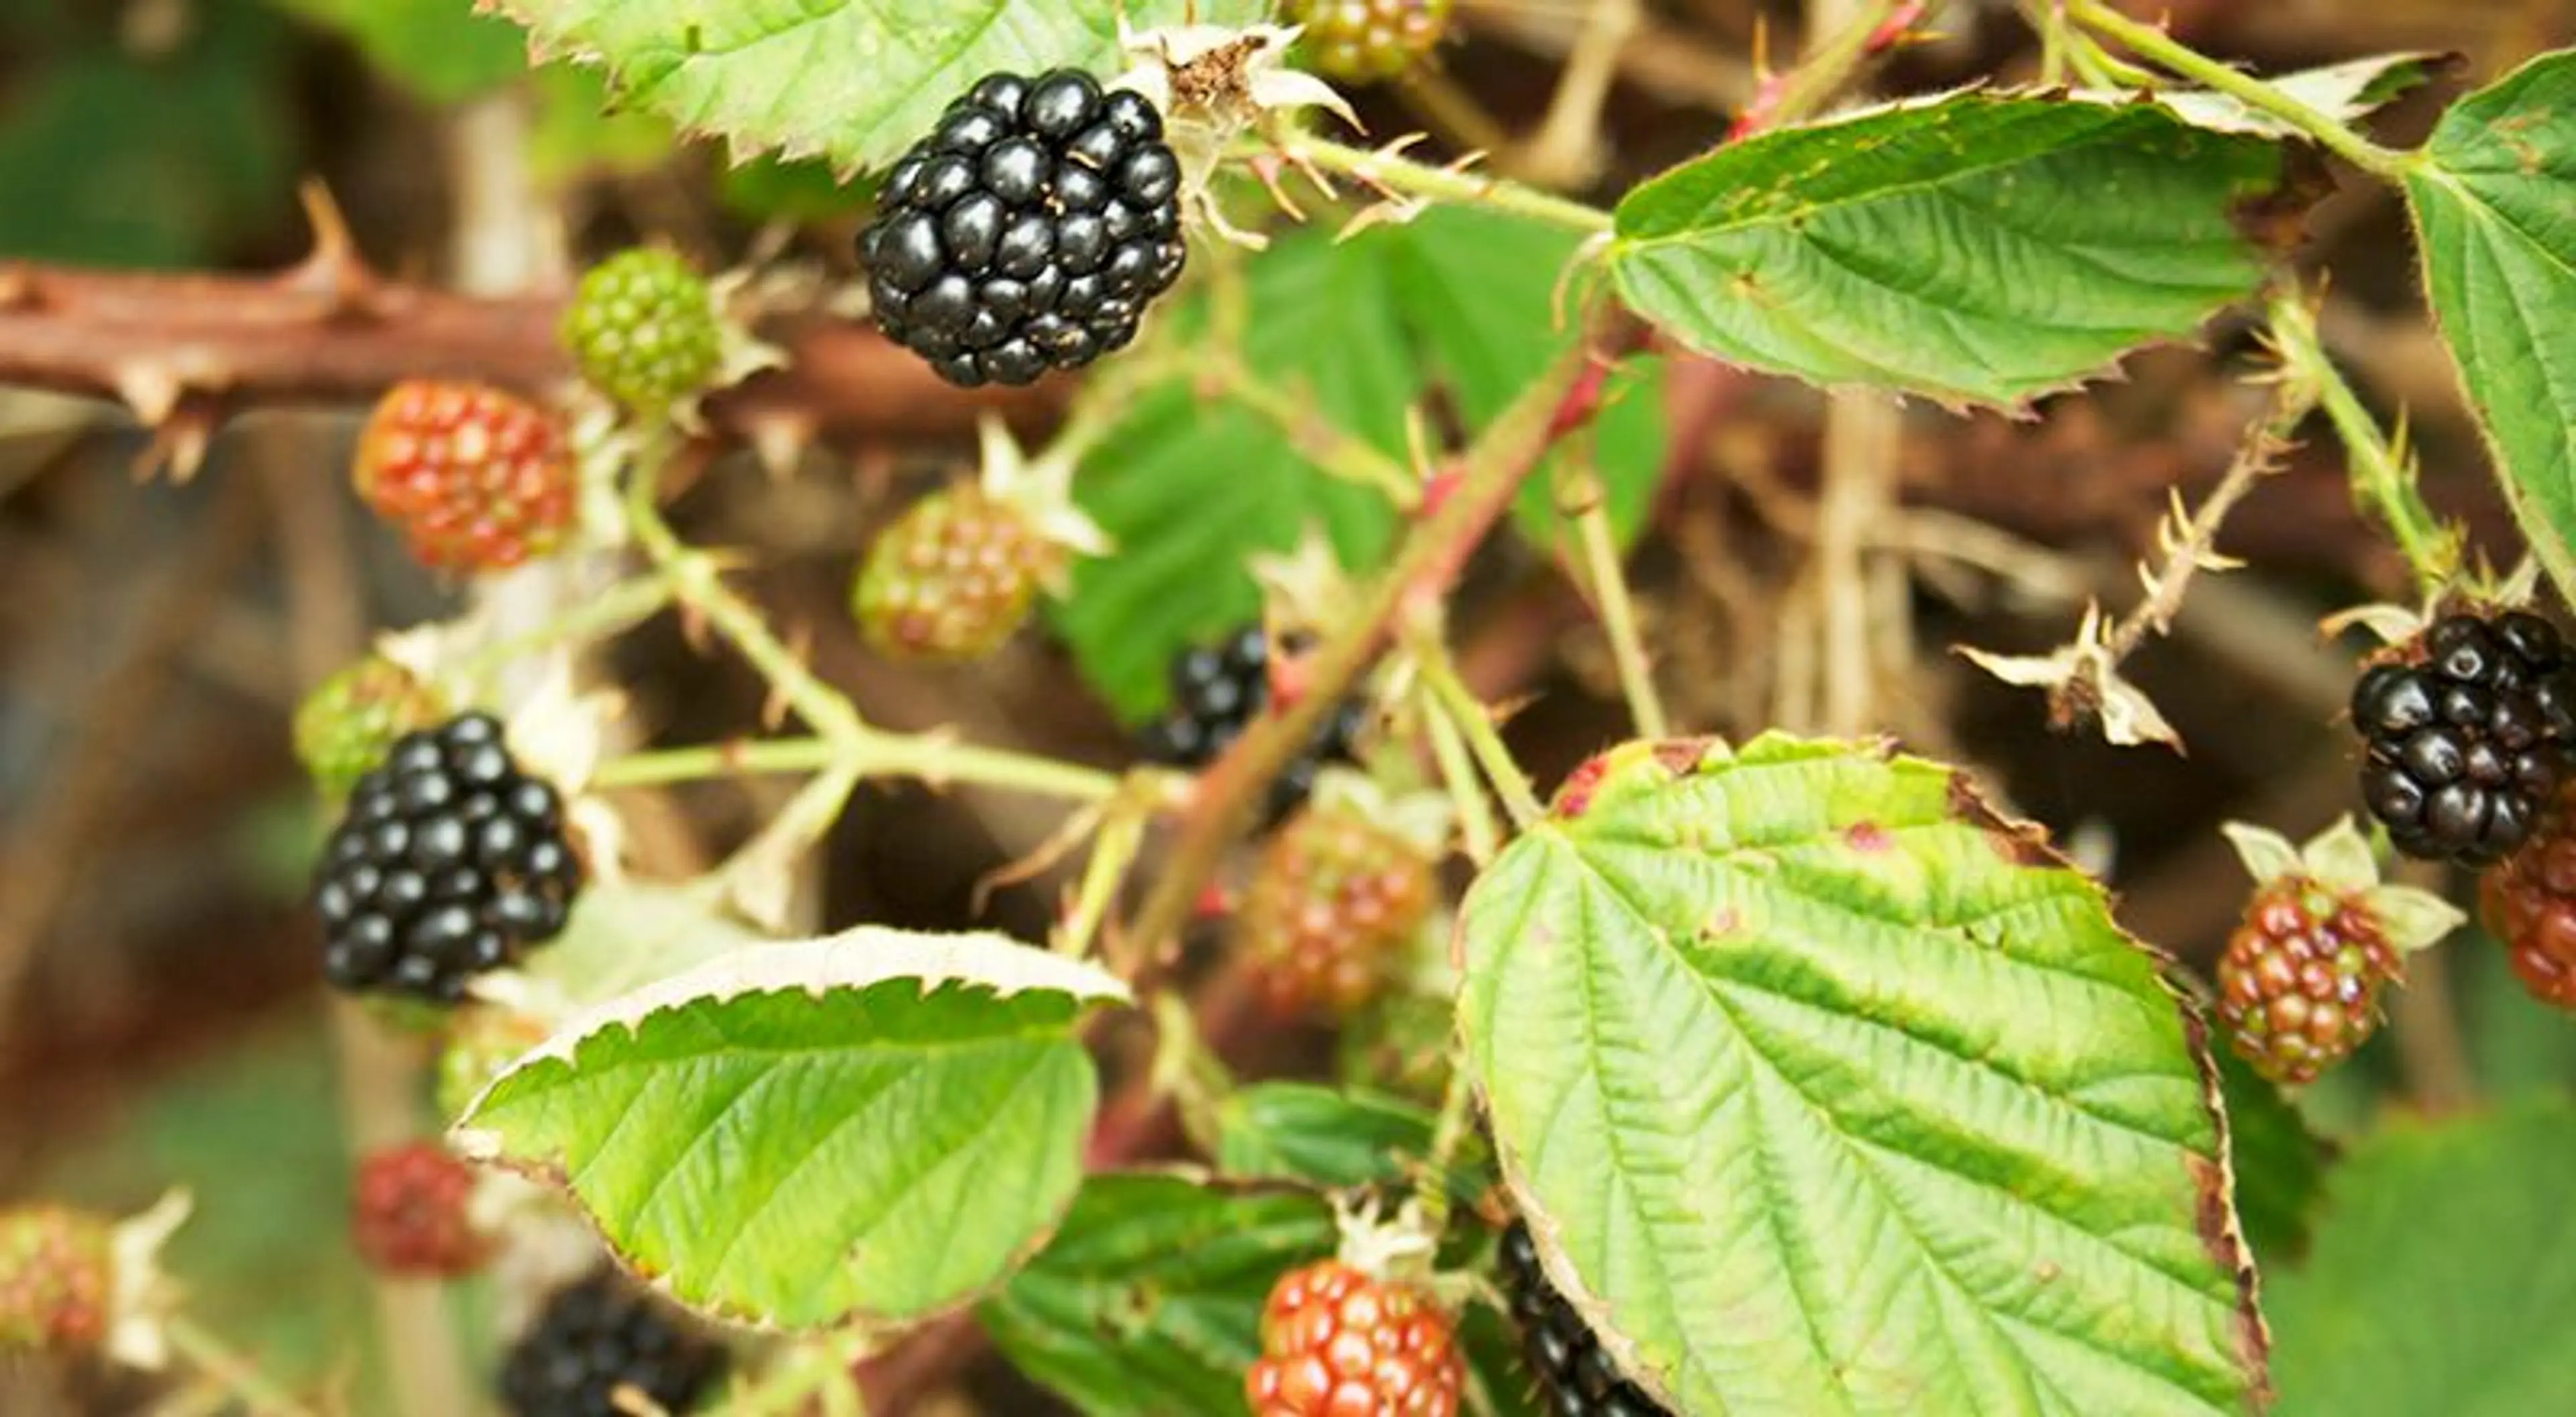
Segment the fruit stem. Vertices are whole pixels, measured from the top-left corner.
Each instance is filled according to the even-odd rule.
[[[253,1361],[236,1351],[184,1314],[172,1313],[160,1319],[163,1335],[175,1353],[243,1404],[256,1417],[312,1417],[312,1410],[263,1373]]]
[[[2410,155],[2373,144],[2347,125],[2268,82],[2191,49],[2157,27],[2131,19],[2098,0],[2065,0],[2066,13],[2079,23],[2169,72],[2230,96],[2288,124],[2362,170],[2391,183],[2400,182],[2416,161]]]
[[[1562,501],[1578,508],[1573,518],[1581,546],[1584,577],[1609,644],[1624,697],[1639,735],[1658,740],[1670,736],[1669,719],[1653,679],[1652,668],[1624,571],[1624,561],[1610,522],[1604,485],[1588,457],[1568,460]]]
[[[1377,489],[1399,509],[1408,512],[1419,506],[1422,494],[1421,480],[1407,466],[1333,423],[1312,399],[1302,399],[1253,372],[1240,358],[1228,355],[1210,366],[1206,377],[1227,396],[1274,425],[1295,450],[1330,476]]]
[[[1500,836],[1489,797],[1477,787],[1475,770],[1457,726],[1434,704],[1423,704],[1422,718],[1430,749],[1457,814],[1462,848],[1472,864],[1480,869],[1489,864],[1500,848]]]
[[[1416,637],[1410,645],[1422,685],[1434,699],[1441,714],[1458,731],[1504,805],[1517,831],[1526,831],[1546,814],[1527,775],[1523,773],[1499,735],[1491,710],[1475,696],[1459,676],[1445,646],[1428,634]]]
[[[1532,219],[1590,235],[1611,231],[1612,215],[1597,208],[1498,177],[1416,162],[1387,149],[1355,148],[1309,134],[1293,133],[1281,136],[1274,151],[1293,165],[1348,176],[1384,194],[1476,206]]]
[[[2422,498],[2414,464],[2401,442],[2386,435],[2321,345],[2312,298],[2287,285],[2273,294],[2268,311],[2272,340],[2290,375],[2311,384],[2348,454],[2348,471],[2356,504],[2379,516],[2404,556],[2420,592],[2430,595],[2446,584],[2460,569],[2463,539],[2457,529],[2443,523]]]
[[[564,615],[528,631],[474,649],[457,657],[454,667],[458,674],[478,680],[531,654],[562,644],[584,642],[617,633],[653,615],[672,601],[675,591],[671,577],[658,573],[619,584],[579,602]]]

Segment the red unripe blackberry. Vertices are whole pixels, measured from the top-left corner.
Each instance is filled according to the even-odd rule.
[[[326,845],[313,898],[325,928],[325,975],[340,989],[395,994],[447,1005],[460,1000],[471,976],[507,965],[524,949],[560,934],[584,872],[565,828],[561,801],[552,785],[522,772],[505,745],[501,725],[489,715],[472,712],[437,728],[404,735],[380,766],[360,779]]]
[[[1436,886],[1433,857],[1416,840],[1321,798],[1293,816],[1270,838],[1236,915],[1236,929],[1274,1006],[1286,1010],[1316,1009],[1342,1017],[1373,1001],[1430,913]]]
[[[1454,1341],[1454,1322],[1426,1292],[1399,1281],[1379,1279],[1340,1259],[1313,1263],[1285,1274],[1270,1291],[1261,1320],[1262,1355],[1246,1373],[1245,1392],[1253,1417],[1454,1417],[1463,1383],[1463,1365]]]
[[[615,1271],[603,1270],[558,1291],[505,1357],[499,1388],[505,1408],[515,1417],[618,1417],[656,1409],[677,1415],[692,1409],[724,1367],[723,1347],[685,1328],[678,1317]],[[636,1403],[638,1396],[655,1405],[649,1409]]]
[[[1438,44],[1447,26],[1452,0],[1288,0],[1283,17],[1304,27],[1301,41],[1317,71],[1339,81],[1364,82],[1394,77],[1422,59]]]
[[[510,567],[558,548],[574,522],[577,498],[574,464],[560,423],[551,413],[506,392],[478,384],[415,380],[397,385],[380,400],[361,435],[351,476],[356,490],[375,512],[402,532],[417,560],[438,570],[483,571]]]
[[[1104,92],[1090,75],[1061,68],[1032,77],[996,72],[977,82],[889,172],[876,215],[858,239],[877,325],[888,337],[922,355],[944,380],[962,386],[1030,384],[1051,369],[1077,369],[1135,339],[1146,306],[1174,284],[1187,258],[1180,217],[1181,169],[1153,103],[1131,91]]]
[[[1617,1370],[1596,1336],[1570,1303],[1549,1283],[1527,1224],[1516,1219],[1503,1234],[1498,1251],[1505,1296],[1522,1339],[1523,1355],[1550,1413],[1563,1417],[1673,1417],[1670,1412]]]
[[[414,1141],[372,1151],[360,1159],[352,1192],[351,1237],[362,1258],[376,1270],[390,1275],[455,1277],[480,1269],[491,1252],[491,1240],[474,1222],[468,1210],[478,1179],[469,1165],[434,1141]]]
[[[36,1206],[0,1211],[0,1358],[19,1350],[70,1356],[93,1352],[104,1342],[110,1321],[114,1269],[112,1221],[105,1216],[54,1206]]]
[[[1165,717],[1146,729],[1139,746],[1148,760],[1193,769],[1214,762],[1271,703],[1272,643],[1259,622],[1242,627],[1217,644],[1193,647],[1175,658],[1169,672],[1171,703]],[[1322,769],[1327,763],[1352,761],[1367,718],[1366,704],[1354,698],[1323,718],[1305,752],[1289,764],[1271,788],[1266,820],[1275,824],[1308,798]]]
[[[2353,691],[2350,715],[2366,746],[2360,795],[2400,851],[2420,858],[2483,866],[2499,860],[2525,842],[2558,787],[2576,736],[2576,677],[2557,629],[2538,617],[2518,610],[2491,619],[2463,612],[2442,616],[2410,650],[2408,661],[2376,665],[2362,674]]]
[[[2507,947],[2509,963],[2518,980],[2535,998],[2563,1009],[2576,1010],[2576,813],[2572,813],[2568,794],[2563,793],[2530,841],[2507,859],[2481,876],[2479,893],[2481,922]]]
[[[2291,874],[2264,884],[2253,896],[2217,967],[2218,1011],[2236,1051],[2261,1075],[2280,1083],[2303,1084],[2350,1055],[2374,1032],[2381,1019],[2380,997],[2385,984],[2401,976],[2402,960],[2364,897],[2342,895],[2312,878]]]

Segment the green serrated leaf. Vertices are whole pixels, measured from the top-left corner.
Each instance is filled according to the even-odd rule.
[[[1085,463],[1076,499],[1121,549],[1118,555],[1084,562],[1054,618],[1088,679],[1123,717],[1139,718],[1163,702],[1165,665],[1183,648],[1216,637],[1257,614],[1260,596],[1247,568],[1253,555],[1289,551],[1309,526],[1325,529],[1346,567],[1374,567],[1395,533],[1398,512],[1377,490],[1333,478],[1306,461],[1268,420],[1174,387],[1148,396],[1109,444]],[[1288,236],[1245,266],[1244,362],[1338,428],[1399,459],[1407,455],[1406,408],[1435,383],[1449,389],[1470,428],[1499,412],[1567,341],[1552,312],[1555,288],[1575,241],[1527,220],[1440,208],[1405,226],[1373,229],[1346,243],[1310,229]],[[1663,440],[1659,369],[1623,374],[1594,441],[1615,531],[1630,536],[1641,522],[1659,472]],[[1559,520],[1541,476],[1520,504],[1521,527],[1545,544]],[[1184,323],[1205,318],[1197,301],[1173,312]]]
[[[2499,480],[2535,553],[2564,593],[2576,596],[2576,324],[2563,317],[2576,298],[2576,51],[2543,55],[2448,110],[2405,179],[2434,313],[2497,458]]]
[[[1503,1166],[1576,1303],[1604,1322],[1621,1365],[1690,1412],[1907,1413],[2203,1413],[2242,1410],[2262,1384],[2260,1332],[2222,1172],[2221,1129],[2193,1029],[2150,955],[2119,933],[2099,888],[1990,815],[1953,769],[1876,750],[1769,735],[1734,755],[1708,743],[1631,744],[1579,772],[1552,812],[1482,873],[1463,907],[1461,1026]]]
[[[2237,225],[2238,207],[2275,190],[2282,170],[2278,147],[2262,137],[2204,132],[2153,103],[2105,104],[1971,92],[1897,105],[1724,146],[1631,191],[1618,206],[1610,269],[1631,306],[1685,344],[1728,361],[1825,385],[1881,387],[1953,403],[2013,406],[2102,373],[2138,345],[2188,337],[2213,313],[2250,293],[2264,272],[2262,253]]]
[[[988,1335],[1013,1364],[1097,1417],[1194,1417],[1240,1410],[1244,1371],[1259,1354],[1259,1314],[1271,1285],[1287,1268],[1332,1254],[1338,1236],[1329,1208],[1319,1197],[1288,1193],[1236,1193],[1162,1175],[1102,1175],[1087,1181],[1053,1242],[977,1313]]]
[[[1436,1119],[1430,1111],[1404,1100],[1361,1089],[1340,1090],[1307,1083],[1271,1082],[1241,1088],[1228,1097],[1219,1113],[1218,1165],[1223,1172],[1239,1177],[1284,1179],[1337,1188],[1413,1181],[1430,1153]],[[1457,1195],[1473,1195],[1480,1187],[1480,1154],[1469,1154],[1455,1163],[1450,1185]]]
[[[721,1315],[788,1327],[913,1319],[968,1300],[994,1283],[1054,1224],[1079,1184],[1081,1143],[1096,1104],[1097,1076],[1073,1029],[1091,1002],[1123,997],[1123,987],[1095,970],[993,935],[925,936],[867,926],[830,939],[750,947],[582,1014],[490,1085],[454,1129],[461,1151],[559,1179],[625,1260],[683,1301]]]
[[[526,36],[505,21],[477,13],[472,0],[280,0],[286,8],[345,35],[379,73],[429,102],[446,103],[462,100],[514,80],[527,70]]]
[[[929,130],[945,106],[988,72],[1073,67],[1105,73],[1126,67],[1117,47],[1119,15],[1140,30],[1183,22],[1193,0],[806,0],[792,4],[745,4],[735,0],[483,0],[530,28],[541,49],[608,67],[626,100],[662,112],[688,130],[728,139],[738,155],[775,150],[789,157],[818,156],[842,171],[883,166]],[[1264,0],[1195,0],[1198,17],[1206,23],[1242,24],[1266,17]]]
[[[2562,1095],[2439,1126],[2394,1119],[2348,1154],[2327,1184],[2327,1202],[2308,1262],[2297,1271],[2267,1276],[2264,1298],[2275,1327],[2279,1417],[2513,1417],[2576,1410],[2576,1366],[2564,1361],[2564,1336],[2576,1323],[2576,1230],[2565,1224],[2565,1178],[2576,1173],[2576,1112]]]

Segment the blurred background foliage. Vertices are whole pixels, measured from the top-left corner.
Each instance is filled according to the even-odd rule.
[[[318,816],[285,748],[298,677],[284,641],[289,572],[229,541],[226,485],[293,468],[358,555],[357,597],[370,624],[410,624],[455,604],[331,490],[356,411],[236,425],[192,486],[138,486],[123,475],[144,441],[132,427],[0,389],[0,961],[32,895],[51,901],[31,1006],[0,988],[0,1201],[42,1194],[131,1211],[177,1182],[198,1190],[198,1213],[171,1254],[209,1321],[293,1385],[338,1394],[349,1412],[386,1411],[367,1285],[340,1239],[349,1104],[299,905]],[[0,258],[159,270],[275,270],[310,244],[297,184],[316,178],[336,197],[373,265],[410,278],[449,275],[456,145],[488,104],[524,118],[506,130],[585,254],[650,235],[720,263],[763,236],[840,264],[867,188],[810,163],[727,157],[613,101],[596,75],[558,62],[530,69],[520,31],[451,0],[0,0]],[[2063,604],[1916,591],[1923,661],[1900,695],[1909,738],[1978,764],[2062,838],[2115,840],[2108,870],[2132,928],[2197,964],[2214,958],[2242,892],[2214,824],[2259,819],[2299,836],[2350,805],[2350,765],[2329,733],[2350,658],[2314,642],[2314,615],[2393,583],[2387,554],[2351,512],[2340,465],[2309,450],[2229,527],[2256,572],[2217,583],[2139,669],[2194,744],[2187,762],[2050,735],[2032,698],[1959,674],[1940,650],[1954,639],[2035,651],[2064,632]],[[2471,933],[2425,967],[2413,993],[2457,1024],[2447,1041],[2405,1021],[2291,1107],[2234,1073],[2247,1224],[2280,1281],[2285,1412],[2400,1412],[2401,1376],[2336,1368],[2331,1349],[2421,1306],[2431,1281],[2449,1310],[2576,1322],[2567,1254],[2546,1188],[2488,1186],[2509,1265],[2427,1278],[2373,1262],[2396,1223],[2334,1237],[2337,1210],[2385,1219],[2379,1190],[2441,1206],[2441,1167],[2556,1174],[2576,1028],[2522,996],[2492,943]],[[1929,414],[1908,423],[1908,500],[2013,531],[2122,595],[2171,489],[2193,495],[2224,464],[2243,417],[2227,361],[2184,350],[2133,360],[2127,381],[2018,425]],[[1763,384],[1722,395],[1699,471],[1659,490],[1637,578],[1683,719],[1739,732],[1796,569],[1821,406],[1807,391]],[[2576,8],[2557,0],[2176,0],[2155,4],[2211,51],[2280,70],[2402,47],[2460,51],[2460,71],[2391,116],[2388,139],[2410,142],[2463,84],[2576,35]],[[2503,546],[2505,521],[2415,296],[2411,249],[2386,194],[2358,190],[2319,209],[2316,246],[2335,270],[2339,347],[2381,399],[2414,412],[2433,500]],[[1053,827],[903,787],[870,788],[834,843],[833,916],[946,927],[970,918],[977,879]],[[696,510],[707,541],[765,548],[764,592],[802,623],[837,626],[852,550],[944,450],[871,446],[838,478],[743,479]],[[1802,7],[1780,0],[1662,0],[1611,112],[1614,185],[1710,142],[1743,97],[1756,33],[1795,34]],[[815,652],[882,720],[1114,762],[1124,739],[1052,646],[1024,650],[973,684],[876,666],[839,634]],[[1492,631],[1474,640],[1533,697],[1513,741],[1545,781],[1622,728],[1604,653],[1545,564],[1479,568]],[[1473,4],[1448,75],[1516,125],[1543,109],[1573,0]],[[619,650],[620,669],[688,683],[653,706],[660,730],[703,740],[754,718],[759,688],[657,628]],[[1407,328],[1355,346],[1350,302],[1315,299],[1272,333],[1283,363],[1421,358],[1422,328],[1471,345],[1480,283],[1448,313],[1406,309]],[[1903,58],[1890,86],[1928,89],[2029,65],[2033,53],[2004,6],[1956,0],[1942,41]],[[1101,483],[1149,512],[1178,494],[1148,485],[1142,458]],[[1400,99],[1374,91],[1362,103],[1381,135],[1424,125]],[[997,899],[1004,927],[1040,930],[1047,903],[1025,889]],[[699,821],[737,830],[761,804],[691,799]],[[1117,647],[1134,623],[1072,616],[1062,632]],[[2333,1369],[2337,1407],[2302,1406],[2298,1383]],[[1706,369],[1675,370],[1675,401],[1713,388]],[[154,625],[182,620],[176,649],[137,650]],[[0,1369],[0,1414],[43,1413],[18,1398]],[[1245,466],[1172,443],[1166,461]],[[1406,260],[1396,239],[1349,260]],[[2213,350],[2241,354],[2241,330],[2220,328]],[[1495,392],[1459,374],[1466,403]]]

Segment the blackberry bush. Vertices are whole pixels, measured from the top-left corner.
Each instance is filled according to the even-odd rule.
[[[565,832],[562,804],[552,785],[523,773],[509,752],[497,719],[471,712],[436,728],[404,735],[377,768],[359,779],[325,848],[312,899],[325,927],[324,973],[341,990],[387,992],[441,1004],[459,1001],[472,977],[501,967],[562,931],[584,875],[581,859]]]
[[[1176,282],[1186,260],[1179,205],[1181,170],[1154,106],[1134,91],[1106,91],[1087,73],[1061,68],[1030,77],[1001,71],[980,79],[888,173],[876,217],[858,238],[877,325],[886,335],[923,356],[943,379],[962,386],[1030,384],[1051,369],[1078,369],[1134,340],[1148,305]]]
[[[590,63],[630,120],[563,122],[585,79],[491,87],[462,2],[288,7],[364,55],[472,60],[327,111],[370,124],[486,88],[511,100],[311,148],[404,156],[418,133],[471,140],[453,210],[400,239],[420,183],[358,184],[353,224],[311,200],[317,250],[290,272],[0,262],[0,378],[122,403],[220,531],[166,565],[159,517],[135,519],[135,607],[83,592],[126,568],[84,454],[0,469],[0,1154],[56,1128],[65,1037],[103,1036],[87,984],[202,975],[91,967],[130,925],[255,944],[249,891],[188,911],[216,855],[267,815],[204,809],[281,758],[238,730],[295,661],[399,609],[383,654],[446,700],[369,679],[308,735],[325,821],[311,899],[343,989],[419,1003],[334,1012],[332,1039],[405,1135],[439,1093],[436,1147],[368,1165],[358,1241],[380,1264],[437,1273],[482,1257],[489,1301],[459,1313],[516,1411],[685,1409],[711,1397],[701,1319],[763,1334],[737,1404],[745,1411],[913,1410],[939,1391],[990,1392],[987,1350],[1088,1412],[2443,1412],[2510,1373],[2534,1411],[2576,1410],[2576,1384],[2531,1358],[2575,1313],[2552,1308],[2575,1114],[2526,1027],[2418,953],[2452,930],[2469,865],[2517,970],[2559,1003],[2575,956],[2573,658],[2549,621],[2576,588],[2576,56],[2459,45],[2491,79],[2408,122],[2400,152],[2368,125],[2435,66],[2336,49],[2369,28],[2358,2],[2198,8],[2165,25],[2108,0],[1977,6],[1974,44],[1914,44],[1966,6],[1563,5],[1579,22],[1526,25],[1503,6],[1445,71],[1424,56],[1451,4],[1399,0],[508,1],[536,52]],[[130,1264],[84,1203],[0,1225],[0,1343],[181,1373],[137,1396],[209,1408],[387,1407],[386,1395],[260,1370]],[[379,396],[355,489],[436,573],[406,565],[289,475],[245,502],[242,464],[295,440],[224,436],[233,413]],[[2184,763],[2070,775],[1994,730],[1976,672],[2047,693],[2054,728]],[[2295,666],[2312,638],[2287,604],[2396,644],[2349,689],[2358,765]],[[2298,762],[2358,772],[2369,819],[2304,844],[2218,821],[2219,803],[2314,804]],[[2149,549],[2043,652],[1946,656],[2097,580],[2068,543]],[[1919,742],[1969,747],[2086,828],[2065,851]],[[2456,346],[2459,399],[2399,387],[2386,352]],[[196,25],[150,46],[158,79],[238,47]],[[6,213],[62,238],[96,203],[14,191]],[[2186,875],[2224,831],[2255,867],[2250,895]],[[1054,637],[978,671],[918,672],[997,646],[1042,608]],[[1504,1236],[1500,1276],[1526,1364],[1464,1270]],[[2300,250],[2313,202],[2335,186],[2385,186]],[[1370,1255],[1347,1198],[1404,1199],[1404,1221]],[[1815,22],[1773,52],[1719,10]],[[2332,65],[2268,77],[2214,35]],[[1402,74],[1362,120],[1327,78]],[[279,571],[225,569],[272,513]],[[1265,606],[1248,628],[1192,649],[1215,606]],[[722,328],[678,243],[727,269]],[[2388,1065],[2326,1072],[2398,1016]],[[2446,522],[2417,485],[2511,512]],[[192,693],[225,695],[225,732],[178,720]],[[2320,515],[2319,479],[2345,478],[2358,517]],[[2317,12],[2354,11],[2323,47],[2294,42]]]

